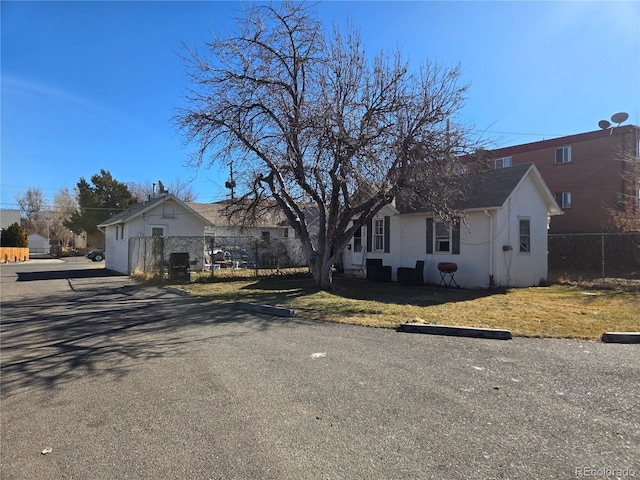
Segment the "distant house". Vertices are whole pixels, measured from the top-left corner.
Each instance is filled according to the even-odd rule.
[[[493,167],[498,168],[534,163],[565,215],[552,217],[549,233],[595,233],[616,231],[612,222],[611,212],[618,208],[624,195],[635,195],[640,205],[640,178],[632,179],[625,175],[631,166],[623,158],[640,157],[640,126],[626,125],[613,128],[583,133],[487,151]],[[636,185],[628,185],[631,180]]]
[[[250,223],[240,216],[229,216],[228,202],[222,202],[207,204],[184,202],[171,194],[161,194],[152,199],[134,205],[97,226],[105,235],[105,267],[121,273],[131,274],[136,266],[135,241],[150,237],[164,237],[174,240],[175,246],[168,246],[169,252],[162,252],[167,255],[173,250],[188,252],[195,268],[203,268],[210,264],[209,240],[230,237],[248,236],[268,242],[275,238],[289,237],[291,230],[284,221],[283,216],[272,212]],[[194,239],[191,243],[185,241],[181,243],[175,239]],[[138,250],[142,244],[138,243]]]
[[[27,237],[29,252],[29,256],[48,254],[50,253],[50,248],[49,239],[38,234],[31,234]]]
[[[547,243],[549,218],[562,213],[536,167],[530,164],[469,174],[470,185],[466,196],[456,207],[462,222],[454,223],[444,222],[427,211],[417,211],[408,205],[387,205],[371,223],[356,234],[343,254],[343,265],[347,273],[365,272],[367,259],[381,259],[383,264],[392,268],[392,279],[397,280],[398,267],[414,267],[417,261],[425,261],[424,282],[439,284],[442,278],[438,265],[442,263],[455,263],[457,267],[454,278],[461,287],[474,288],[487,288],[491,286],[507,286],[524,287],[538,284],[547,279]]]

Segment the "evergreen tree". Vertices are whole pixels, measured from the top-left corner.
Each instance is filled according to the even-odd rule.
[[[79,208],[64,225],[79,235],[83,230],[89,233],[94,233],[100,223],[119,213],[138,201],[132,194],[125,183],[120,182],[114,179],[109,171],[101,169],[99,174],[91,176],[91,183],[87,182],[85,178],[81,178],[76,187],[76,195]]]
[[[16,222],[8,227],[7,229],[2,229],[0,246],[7,247],[18,247],[23,248],[28,246],[27,234],[24,228]]]

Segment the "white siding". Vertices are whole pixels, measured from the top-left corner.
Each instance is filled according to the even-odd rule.
[[[467,211],[466,222],[460,226],[460,254],[438,253],[427,254],[426,214],[399,215],[391,213],[390,209],[381,211],[381,215],[391,215],[390,253],[366,252],[366,228],[363,228],[363,259],[361,263],[353,260],[357,256],[349,249],[344,250],[343,261],[345,271],[354,273],[364,270],[365,258],[382,258],[384,265],[392,266],[392,279],[397,280],[397,267],[414,267],[417,260],[425,260],[425,282],[439,285],[441,278],[437,265],[441,262],[454,262],[459,266],[454,279],[463,288],[489,288],[492,276],[494,286],[526,287],[536,285],[547,278],[547,236],[548,210],[542,193],[532,179],[532,175],[527,175],[501,208],[484,211]],[[530,219],[530,252],[524,253],[519,251],[519,218]]]
[[[121,226],[110,226],[105,229],[106,262],[105,267],[120,273],[129,274],[128,255],[129,238],[141,236],[151,236],[151,229],[155,226],[164,227],[164,236],[202,236],[204,232],[204,223],[191,212],[172,200],[168,200],[141,215],[132,219],[124,225],[124,238],[116,237],[116,229]]]

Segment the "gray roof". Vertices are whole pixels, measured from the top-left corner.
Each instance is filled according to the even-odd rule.
[[[126,222],[128,220],[136,216],[147,209],[166,200],[166,197],[162,196],[150,200],[139,203],[134,204],[127,209],[112,217],[98,225],[99,227],[112,225]]]
[[[531,168],[532,164],[521,164],[512,167],[493,169],[470,174],[464,197],[456,203],[456,208],[460,210],[479,209],[500,207],[505,204],[508,198]]]
[[[271,227],[282,227],[288,225],[287,219],[283,212],[278,208],[274,207],[259,209],[260,210],[256,218],[251,218],[247,216],[247,211],[240,205],[236,205],[225,201],[220,202],[204,204],[202,203],[186,202],[188,206],[210,222],[213,226],[231,226],[260,227],[264,228]]]
[[[534,180],[547,198],[544,199],[553,215],[561,212],[539,173],[533,164],[521,164],[511,167],[487,170],[471,173],[464,177],[464,195],[452,202],[453,209],[459,211],[476,210],[498,208],[504,205],[509,197],[526,175],[532,172]],[[402,204],[402,200],[398,200],[398,210],[402,213],[425,213],[428,209],[422,209]]]

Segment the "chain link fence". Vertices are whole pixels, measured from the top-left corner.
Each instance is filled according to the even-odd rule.
[[[214,236],[154,236],[129,238],[129,270],[132,274],[150,278],[159,278],[161,282],[165,280],[176,281],[188,281],[198,277],[240,277],[269,275],[293,268],[304,268],[307,264],[300,242],[294,238],[279,238],[263,239],[247,236],[222,237]]]
[[[624,279],[640,283],[640,233],[587,233],[585,234],[550,234],[548,246],[549,252],[548,259],[549,271],[558,276],[598,280],[605,286],[609,283],[614,283],[616,279]]]

